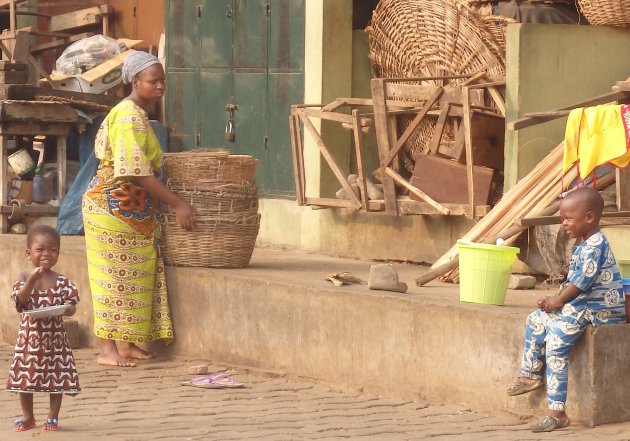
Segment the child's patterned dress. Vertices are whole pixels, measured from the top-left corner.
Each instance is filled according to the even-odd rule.
[[[61,316],[37,319],[31,318],[24,314],[20,314],[20,323],[14,358],[11,365],[6,387],[7,391],[32,393],[36,392],[77,394],[80,390],[76,366]],[[19,281],[14,284],[12,298],[16,305],[18,312],[50,306],[63,305],[66,301],[75,304],[79,301],[77,289],[73,283],[63,276],[59,275],[55,287],[44,290],[33,290],[30,301],[26,307],[17,306],[17,293],[25,282]]]

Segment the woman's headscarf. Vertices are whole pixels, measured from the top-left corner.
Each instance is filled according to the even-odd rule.
[[[147,68],[155,64],[160,64],[159,59],[153,55],[143,51],[134,51],[125,58],[122,69],[122,80],[124,84],[130,84],[133,77],[135,76]]]

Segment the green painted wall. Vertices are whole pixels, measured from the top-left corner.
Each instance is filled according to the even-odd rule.
[[[509,123],[529,112],[549,110],[608,92],[613,84],[630,76],[630,30],[612,28],[600,26],[552,25],[515,24],[508,27],[507,36],[507,75],[506,118]],[[510,188],[519,179],[525,175],[554,147],[563,140],[566,117],[555,121],[513,132],[506,131],[506,188]]]

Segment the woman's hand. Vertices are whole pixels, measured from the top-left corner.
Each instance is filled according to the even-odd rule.
[[[186,230],[191,231],[195,226],[195,212],[193,207],[189,204],[185,202],[181,201],[182,202],[175,207],[175,212],[177,220],[180,226]]]

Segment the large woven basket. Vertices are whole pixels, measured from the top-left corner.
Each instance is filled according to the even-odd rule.
[[[620,27],[630,27],[630,0],[578,0],[578,4],[581,11],[591,25],[606,25]]]
[[[505,47],[487,26],[483,19],[461,0],[381,0],[374,12],[368,28],[370,49],[369,56],[372,63],[372,73],[374,77],[392,78],[427,77],[473,74],[484,71],[491,78],[504,76],[505,72]],[[437,117],[426,117],[405,145],[405,149],[414,160],[418,153],[427,153]],[[453,142],[452,127],[447,126],[441,143],[446,144]],[[399,125],[402,133],[413,118],[400,116]],[[433,81],[437,85],[444,86],[444,81]]]
[[[196,228],[192,231],[186,231],[178,225],[174,210],[168,206],[163,208],[162,228],[163,232],[163,251],[165,262],[170,265],[177,266],[220,268],[242,268],[249,264],[259,229],[258,198],[254,178],[256,160],[249,156],[237,155],[229,155],[228,151],[203,149],[184,153],[165,154],[164,163],[169,186],[179,197],[193,206],[196,212]]]

